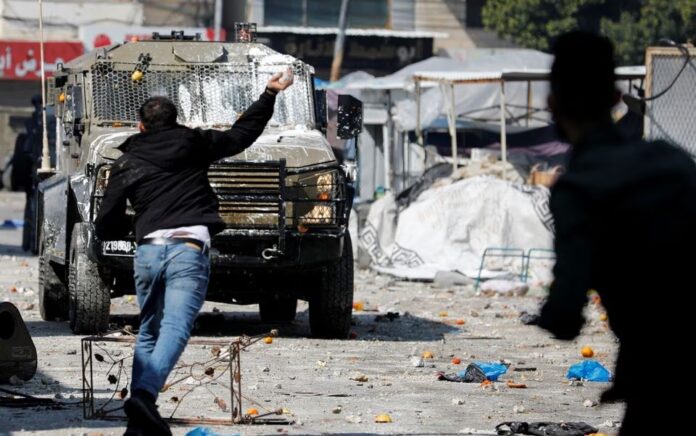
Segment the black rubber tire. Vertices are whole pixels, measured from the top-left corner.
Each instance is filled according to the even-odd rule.
[[[259,303],[259,313],[263,322],[270,323],[288,323],[293,321],[296,317],[297,303],[297,298],[284,296],[283,297],[277,296],[276,298],[265,300]]]
[[[62,268],[49,261],[44,252],[44,242],[42,233],[39,261],[39,285],[38,289],[40,314],[42,319],[48,321],[63,320],[68,319],[68,290],[64,282],[61,278]]]
[[[350,234],[346,233],[344,241],[343,252],[341,259],[333,264],[322,268],[320,289],[309,298],[309,308],[310,328],[313,336],[318,338],[335,339],[347,339],[350,333],[354,287],[354,270],[352,245]]]
[[[71,330],[77,334],[96,334],[107,330],[110,310],[110,291],[103,278],[96,263],[88,258],[86,243],[81,237],[80,225],[78,222],[73,229],[70,248],[68,285],[69,293],[69,318]]]

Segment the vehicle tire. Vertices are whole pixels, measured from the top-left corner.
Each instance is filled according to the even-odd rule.
[[[97,264],[87,256],[87,242],[81,237],[82,233],[80,228],[81,224],[75,224],[72,234],[70,249],[68,286],[69,290],[69,318],[71,330],[75,333],[82,334],[94,334],[106,331],[108,326],[110,307],[110,290],[100,272]]]
[[[262,321],[266,323],[289,323],[295,319],[297,307],[297,297],[279,296],[278,297],[262,301],[259,304],[259,311]]]
[[[39,297],[39,306],[41,318],[47,321],[64,320],[68,318],[68,290],[61,278],[62,269],[49,261],[44,252],[45,244],[42,231],[40,255],[39,258],[39,285],[38,289]]]
[[[343,251],[341,259],[334,263],[323,268],[321,272],[321,287],[309,298],[309,307],[310,329],[314,337],[330,339],[347,339],[350,332],[354,288],[353,253],[350,235],[347,231],[344,238]]]

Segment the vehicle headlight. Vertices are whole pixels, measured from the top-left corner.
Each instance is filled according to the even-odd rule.
[[[97,211],[101,203],[101,199],[105,194],[108,185],[110,174],[110,165],[103,165],[98,170],[95,184],[95,188],[94,197],[96,197],[96,203]],[[134,216],[135,212],[129,200],[127,200],[127,204],[126,213],[127,216]]]
[[[110,165],[104,165],[99,168],[96,179],[95,190],[95,196],[102,197],[105,193],[106,189],[108,185],[108,181],[110,173]]]
[[[289,201],[286,212],[288,218],[288,224],[299,227],[300,231],[310,226],[337,225],[337,209],[341,200],[342,186],[338,171],[330,170],[289,176],[286,180],[286,187],[287,197]]]

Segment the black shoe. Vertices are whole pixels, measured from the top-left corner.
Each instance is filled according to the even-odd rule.
[[[139,423],[148,435],[159,436],[173,436],[168,425],[160,415],[156,407],[154,400],[151,395],[147,393],[135,392],[130,399],[125,402],[124,407],[127,417],[135,423]]]
[[[144,427],[139,424],[136,424],[135,420],[129,419],[127,428],[123,436],[147,436],[147,433]]]

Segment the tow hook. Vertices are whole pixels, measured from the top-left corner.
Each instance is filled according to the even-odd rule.
[[[274,244],[272,248],[267,248],[262,251],[262,258],[265,260],[269,260],[281,257],[284,253],[276,247],[278,246]]]

